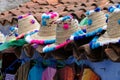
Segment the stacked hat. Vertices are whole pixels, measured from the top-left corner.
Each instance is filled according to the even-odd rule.
[[[40,25],[34,17],[33,15],[29,14],[24,14],[26,15],[22,15],[18,17],[18,32],[19,36],[21,34],[26,34],[35,30],[38,30],[40,26]]]
[[[14,37],[10,36],[12,37],[12,41],[10,40],[11,41],[6,41],[4,44],[0,45],[0,51],[6,50],[7,49],[11,47],[15,47],[22,46],[27,43],[23,37],[25,37],[25,35],[30,34],[32,34],[36,32],[36,29],[38,32],[40,25],[37,21],[33,16],[34,15],[29,14],[25,14],[18,17],[18,29],[17,31],[17,28],[13,27],[15,28],[10,28],[11,34],[12,34],[16,35]],[[18,33],[16,32],[18,31]],[[16,36],[18,37],[15,37]],[[24,39],[21,39],[22,38]]]
[[[74,36],[80,36],[78,35],[85,33],[83,32],[82,31],[78,26],[78,21],[76,19],[72,19],[74,18],[70,15],[66,16],[65,16],[58,19],[56,21],[57,26],[56,31],[56,42],[54,44],[48,45],[43,48],[43,52],[50,52],[58,49],[63,47],[69,43],[70,42],[72,41],[70,40],[69,39],[71,35]]]
[[[120,25],[120,6],[119,8],[120,5],[116,5],[118,6],[112,6],[108,8],[110,9],[108,9],[110,13],[109,18],[108,16],[108,20],[107,27],[108,25],[107,30],[108,31],[106,31],[108,35],[105,37],[100,37],[98,41],[95,42],[95,45],[98,45],[99,42],[99,46],[97,46],[97,47],[109,44],[110,43],[116,43],[120,42],[120,32],[119,31],[120,27],[119,29]]]
[[[41,17],[42,18],[41,23],[41,27],[40,27],[38,32],[32,35],[27,36],[26,39],[27,42],[33,44],[33,43],[38,44],[47,44],[54,43],[56,39],[55,40],[56,36],[56,30],[57,24],[54,24],[55,20],[58,19],[59,16],[57,12],[49,12],[47,13],[43,13]]]
[[[6,37],[6,40],[4,41],[9,41],[17,37],[18,35],[18,28],[13,26],[12,25],[9,29],[9,33]]]
[[[88,18],[88,25],[87,32],[88,32],[92,31],[96,29],[104,26],[108,24],[106,22],[107,18],[104,12],[102,11],[101,10],[99,7],[94,10],[87,11],[86,14]]]
[[[39,29],[40,25],[37,21],[33,16],[34,15],[29,14],[25,14],[18,17],[18,29],[17,27],[13,27],[13,26],[9,28],[10,33],[9,34],[6,38],[6,41],[9,41],[13,39],[14,40],[15,39],[16,41],[16,38],[20,35],[29,33]]]

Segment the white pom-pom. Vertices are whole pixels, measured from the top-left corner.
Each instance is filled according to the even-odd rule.
[[[31,39],[30,35],[28,35],[25,37],[25,41],[29,43],[31,43],[32,39]]]
[[[47,45],[42,49],[43,51],[44,52],[48,47],[48,45]]]
[[[117,8],[113,11],[117,13],[120,12],[120,9],[118,8]]]
[[[91,10],[90,12],[90,16],[93,12],[94,14],[94,10]]]
[[[106,30],[107,29],[107,25],[105,25],[104,27],[103,25],[103,30]]]
[[[71,35],[70,40],[74,40],[74,36],[72,36]]]

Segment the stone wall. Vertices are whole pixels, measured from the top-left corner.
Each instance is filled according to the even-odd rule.
[[[0,12],[1,12],[12,9],[23,3],[30,1],[32,0],[0,0]]]

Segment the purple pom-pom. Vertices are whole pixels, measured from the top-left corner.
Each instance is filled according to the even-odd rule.
[[[19,16],[18,19],[22,19],[23,17],[24,16]]]
[[[102,9],[99,7],[97,8],[93,11],[98,12]]]
[[[29,21],[33,24],[35,23],[35,20],[31,19],[33,20]]]

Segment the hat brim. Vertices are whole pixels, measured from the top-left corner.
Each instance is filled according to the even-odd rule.
[[[57,37],[55,35],[51,36],[39,36],[38,33],[36,33],[32,35],[31,36],[32,39],[43,40],[53,40]]]
[[[49,44],[51,45],[46,45],[43,49],[43,53],[46,53],[54,51],[64,47],[65,46],[71,42],[73,41],[69,40],[67,41],[66,41],[62,43],[58,44],[59,43]]]

